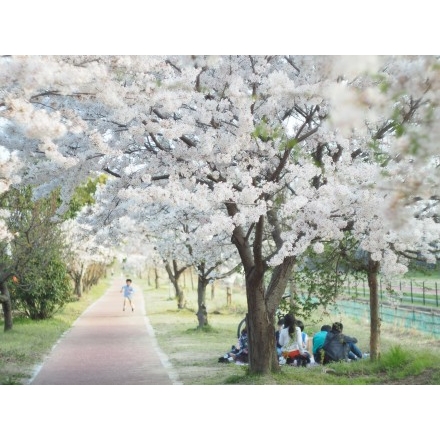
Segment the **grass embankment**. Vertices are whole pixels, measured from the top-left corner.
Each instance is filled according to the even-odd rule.
[[[87,293],[82,296],[80,300],[69,303],[52,318],[47,320],[35,321],[23,318],[15,318],[13,322],[13,329],[3,333],[4,321],[0,320],[1,331],[0,340],[0,385],[26,384],[31,378],[36,367],[41,364],[59,338],[66,332],[87,307],[99,298],[109,286],[110,280],[107,278],[102,280]]]
[[[209,326],[201,331],[197,329],[196,304],[195,293],[188,294],[189,300],[186,309],[178,310],[177,303],[169,289],[155,289],[145,283],[143,285],[148,317],[155,331],[158,342],[162,350],[168,357],[183,384],[193,385],[210,384],[248,384],[253,385],[264,384],[281,385],[294,384],[327,385],[408,384],[440,384],[440,341],[414,330],[404,329],[385,324],[381,328],[381,359],[377,362],[366,360],[348,363],[332,364],[325,367],[299,368],[283,366],[280,373],[263,377],[247,375],[247,366],[219,363],[218,358],[228,351],[236,341],[237,326],[246,311],[244,294],[232,294],[232,305],[226,306],[226,292],[217,292],[214,299],[207,298],[207,307],[209,315]],[[369,351],[369,320],[355,319],[346,316],[330,315],[320,320],[316,316],[317,323],[306,325],[305,330],[311,337],[323,324],[341,320],[344,324],[344,333],[359,338],[358,346],[364,351]]]

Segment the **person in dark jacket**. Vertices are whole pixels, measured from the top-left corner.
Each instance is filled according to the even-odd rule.
[[[343,324],[339,322],[334,322],[330,331],[328,332],[323,346],[324,354],[323,364],[326,364],[330,362],[335,362],[348,359],[352,356],[348,355],[353,353],[353,349],[357,350],[362,356],[362,354],[355,344],[358,342],[357,338],[348,336],[342,333],[343,328]]]
[[[241,331],[237,346],[233,345],[230,352],[227,353],[223,356],[218,359],[218,362],[224,363],[233,362],[248,363],[248,336],[247,329],[245,326]]]

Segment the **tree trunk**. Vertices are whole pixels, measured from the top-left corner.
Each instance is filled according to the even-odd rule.
[[[258,374],[268,374],[272,372],[277,372],[280,368],[276,354],[275,333],[275,310],[269,310],[264,299],[265,291],[262,277],[246,277],[246,290],[248,309],[247,320],[247,324],[249,352],[249,369],[251,373]]]
[[[0,288],[1,294],[0,299],[2,306],[4,317],[4,332],[12,330],[13,326],[12,313],[12,306],[9,292],[6,281],[2,281],[0,284]]]
[[[378,281],[378,274],[380,263],[371,259],[371,254],[369,255],[368,270],[368,282],[370,294],[370,358],[372,361],[380,359],[380,326],[381,326],[379,314],[379,304]]]
[[[255,226],[255,232],[252,247],[248,240],[248,234],[238,225],[234,230],[231,240],[237,248],[245,273],[248,314],[247,318],[249,353],[249,373],[254,374],[269,374],[280,370],[276,349],[275,332],[275,313],[280,303],[296,260],[294,256],[284,258],[281,264],[273,268],[269,284],[266,290],[264,282],[265,273],[269,268],[264,261],[262,254],[264,235],[264,218],[262,215]],[[277,246],[281,248],[282,242],[275,215],[271,215],[271,224],[275,226],[273,233],[276,238]],[[231,218],[239,211],[236,205],[227,203],[226,207]]]
[[[229,286],[227,286],[226,291],[227,306],[231,306],[232,302],[232,298],[231,287]]]
[[[198,278],[197,296],[198,306],[198,310],[196,314],[199,322],[198,327],[200,329],[207,325],[208,325],[208,320],[207,309],[205,304],[206,298],[206,287],[208,284],[208,280],[199,275]]]
[[[83,292],[89,292],[92,286],[97,284],[101,278],[105,276],[105,265],[98,263],[93,263],[86,268],[83,272],[82,284],[83,286]]]
[[[189,273],[190,274],[191,286],[193,292],[194,290],[194,285],[193,274],[193,270],[191,266]],[[205,288],[206,290],[206,285]]]
[[[74,283],[74,294],[79,298],[81,298],[83,291],[83,267],[81,267],[81,270],[72,274],[72,276]]]
[[[246,281],[246,291],[248,310],[247,321],[248,327],[249,359],[249,372],[255,374],[268,374],[280,371],[278,357],[276,352],[275,329],[275,313],[285,291],[293,267],[295,263],[295,257],[286,257],[282,264],[273,269],[268,287],[265,290],[264,281],[265,268],[256,266],[245,267]]]
[[[170,280],[174,287],[175,291],[175,296],[177,300],[178,309],[182,309],[186,306],[186,302],[183,290],[179,285],[179,281],[180,277],[184,270],[184,268],[180,270],[177,269],[177,263],[173,259],[173,269],[167,261],[165,267],[168,274]]]
[[[211,285],[211,299],[214,299],[215,297],[215,281],[213,281]]]
[[[177,284],[175,285],[177,301],[178,305],[178,309],[182,309],[185,308],[186,302],[186,301],[183,289]]]
[[[159,289],[159,273],[157,268],[155,266],[154,270],[155,276],[155,288],[158,289]]]

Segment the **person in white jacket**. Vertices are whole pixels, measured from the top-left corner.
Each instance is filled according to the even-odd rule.
[[[282,348],[281,349],[282,354],[286,359],[286,364],[295,364],[298,366],[306,366],[310,361],[310,354],[303,348],[302,333],[300,327],[296,325],[296,321],[293,314],[289,313],[284,316],[284,328],[280,331],[279,342]],[[292,344],[297,343],[297,352],[291,351]]]

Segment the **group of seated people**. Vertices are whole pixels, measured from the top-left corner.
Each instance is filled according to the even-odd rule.
[[[309,364],[324,364],[345,360],[357,360],[363,358],[363,353],[357,346],[357,338],[342,334],[343,324],[340,322],[335,322],[332,326],[328,325],[323,325],[320,331],[314,334],[311,342],[304,330],[304,326],[303,322],[294,318],[293,314],[289,313],[278,321],[278,329],[275,334],[277,354],[281,365],[285,364],[295,366],[301,366],[305,367]],[[239,338],[237,344],[232,346],[230,351],[219,358],[219,362],[232,362],[245,364],[248,363],[248,339],[247,330],[245,326],[242,330]]]
[[[308,347],[308,336],[304,331],[304,326],[302,322],[298,320],[296,320],[292,314],[286,314],[283,318],[278,321],[278,330],[275,335],[277,347],[277,354],[279,355],[281,364],[286,364],[300,366],[306,366],[311,363],[311,356]]]
[[[342,333],[343,328],[343,324],[339,322],[335,322],[331,327],[328,325],[324,325],[321,327],[321,331],[316,333],[313,338],[313,350],[315,362],[325,364],[332,362],[343,360],[348,360],[355,361],[363,358],[363,354],[356,344],[358,342],[357,338],[346,335]]]
[[[307,335],[304,331],[304,324],[300,321],[295,319],[291,312],[278,321],[278,330],[276,333],[277,353],[280,360],[280,364],[288,364],[298,366],[306,366],[311,363],[324,364],[345,360],[357,360],[363,358],[363,353],[356,345],[358,341],[355,337],[351,337],[342,333],[343,328],[343,324],[339,322],[335,322],[332,326],[328,325],[323,325],[320,331],[314,334],[311,345]]]

